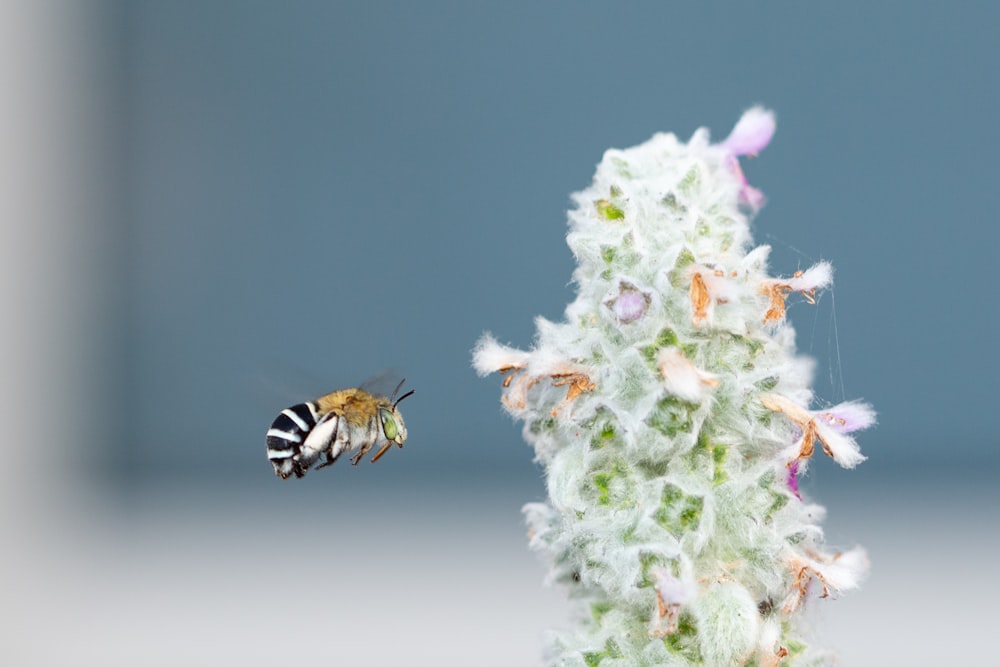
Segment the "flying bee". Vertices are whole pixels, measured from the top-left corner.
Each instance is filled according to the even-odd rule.
[[[380,447],[370,462],[376,462],[394,444],[402,447],[407,437],[406,427],[398,408],[400,402],[415,392],[411,390],[396,398],[405,380],[403,379],[389,398],[372,394],[360,388],[351,388],[334,391],[315,400],[298,404],[283,410],[273,422],[266,434],[267,454],[276,474],[284,479],[293,474],[300,478],[321,458],[325,459],[318,469],[331,465],[345,452],[358,450],[351,458],[352,465],[357,465],[363,456],[375,446]]]

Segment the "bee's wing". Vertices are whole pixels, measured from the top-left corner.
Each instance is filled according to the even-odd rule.
[[[295,404],[312,399],[329,391],[328,382],[324,382],[319,376],[300,367],[287,364],[265,364],[263,370],[257,369],[246,374],[244,385],[253,401],[269,408],[276,408]]]
[[[361,389],[375,396],[387,397],[391,397],[393,393],[400,385],[404,378],[396,369],[388,368],[380,371],[366,380],[360,386]]]

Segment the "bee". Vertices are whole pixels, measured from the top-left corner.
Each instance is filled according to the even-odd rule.
[[[389,398],[372,394],[360,388],[352,388],[337,390],[312,401],[301,403],[283,410],[273,422],[266,434],[267,456],[278,476],[286,480],[291,474],[301,478],[321,457],[324,461],[316,469],[331,465],[345,452],[358,450],[351,458],[352,465],[357,465],[363,456],[375,446],[380,446],[370,462],[378,461],[393,444],[402,447],[407,437],[406,427],[398,408],[400,402],[414,393],[413,389],[396,398],[406,379],[403,379]]]

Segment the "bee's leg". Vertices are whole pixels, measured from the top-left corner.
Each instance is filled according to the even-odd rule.
[[[337,442],[341,431],[339,418],[333,414],[328,414],[320,419],[308,434],[295,458],[297,463],[304,471],[310,469],[317,460],[324,456],[326,457],[326,465],[332,464],[331,455],[334,460],[340,449],[334,454],[332,450]]]
[[[324,468],[333,464],[337,459],[341,455],[339,451],[336,455],[332,454],[330,450],[327,450],[326,455],[326,461],[320,465],[316,469],[318,470]]]
[[[372,447],[372,443],[366,443],[359,451],[356,455],[352,456],[351,459],[352,465],[357,465],[364,456]]]

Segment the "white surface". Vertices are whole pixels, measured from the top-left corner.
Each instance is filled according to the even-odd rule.
[[[538,664],[543,628],[560,618],[560,596],[540,587],[544,571],[527,549],[516,508],[503,521],[492,515],[476,527],[471,520],[486,507],[473,503],[466,513],[445,502],[430,503],[393,498],[381,508],[360,513],[351,507],[311,508],[290,518],[284,508],[207,499],[173,498],[174,507],[148,507],[140,514],[108,521],[104,512],[71,521],[76,534],[36,536],[27,559],[17,563],[13,598],[6,597],[4,626],[14,631],[2,644],[9,665],[398,665],[402,664],[491,665]]]
[[[542,588],[543,568],[528,550],[513,495],[471,484],[461,499],[422,494],[413,489],[359,498],[368,508],[346,506],[343,494],[326,493],[331,506],[280,507],[271,493],[229,494],[220,488],[212,495],[172,492],[149,494],[128,515],[77,499],[74,512],[48,507],[45,521],[13,526],[23,548],[6,565],[10,580],[4,604],[3,664],[18,665],[439,665],[539,665],[543,630],[565,623],[565,608],[560,591]],[[998,545],[995,526],[951,521],[958,507],[931,510],[933,497],[916,488],[907,493],[884,489],[870,499],[860,495],[831,503],[830,539],[864,543],[873,559],[873,576],[860,592],[839,601],[820,601],[816,629],[825,644],[839,647],[843,665],[897,665],[988,664],[997,614],[993,605],[1000,591],[992,573]],[[971,489],[956,495],[988,507]]]

